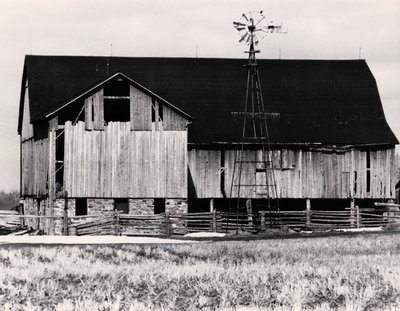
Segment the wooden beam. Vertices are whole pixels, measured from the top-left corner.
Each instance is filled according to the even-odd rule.
[[[53,117],[55,118],[50,119],[49,124],[49,129],[58,130],[58,116]]]
[[[68,200],[66,196],[64,200],[63,221],[63,235],[67,236],[68,234]]]
[[[210,199],[210,212],[214,212],[215,211],[214,200],[215,199]]]
[[[49,162],[48,179],[49,201],[49,215],[52,217],[54,216],[54,211],[55,187],[55,167],[56,145],[56,134],[55,130],[50,130],[49,135]],[[50,235],[54,235],[54,219],[50,218],[49,223],[49,233]]]
[[[92,116],[93,108],[92,97],[91,97],[84,99],[85,105],[85,129],[88,130],[92,130],[93,128],[93,114]]]
[[[374,204],[375,206],[384,207],[400,207],[400,204],[391,203],[375,202]]]
[[[104,128],[104,97],[103,95],[104,93],[102,88],[101,90],[93,95],[94,115],[94,129],[97,130],[103,130]]]

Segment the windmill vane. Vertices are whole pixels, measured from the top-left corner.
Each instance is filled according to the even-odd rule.
[[[249,12],[248,15],[242,14],[241,18],[237,21],[234,21],[233,24],[234,28],[239,31],[240,37],[239,42],[243,42],[247,44],[251,44],[258,45],[259,41],[263,39],[265,35],[273,33],[282,33],[282,24],[274,21],[268,21],[266,17],[263,15],[263,11],[258,12]]]

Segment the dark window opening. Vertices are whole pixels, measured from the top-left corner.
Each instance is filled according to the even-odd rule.
[[[159,104],[159,108],[158,106],[159,110],[159,116],[161,122],[163,119],[163,106],[160,102]]]
[[[129,99],[104,99],[104,118],[105,122],[129,122],[130,120],[130,103]]]
[[[58,114],[58,116],[59,124],[63,124],[67,121],[71,121],[73,125],[75,123],[73,122],[85,121],[84,101],[83,99],[79,99],[70,105],[61,110]]]
[[[158,214],[165,213],[165,203],[166,199],[164,198],[155,198],[154,201],[154,214]]]
[[[104,86],[104,96],[130,96],[130,86],[127,82],[122,79],[117,79],[107,82]]]
[[[354,171],[354,194],[358,193],[357,192],[357,171]]]
[[[59,161],[63,161],[64,159],[64,138],[65,140],[64,130],[57,130],[56,133],[56,160]]]
[[[123,198],[121,199],[115,199],[114,202],[114,207],[115,211],[121,212],[121,213],[125,214],[129,214],[129,203],[128,199]]]
[[[155,103],[156,105],[154,98],[152,98],[152,103],[151,112],[152,114],[151,119],[152,117],[152,122],[156,122],[156,118]]]
[[[366,191],[367,193],[370,192],[371,175],[370,170],[370,151],[367,151],[366,156],[366,169],[367,167],[366,176]]]
[[[43,139],[48,138],[49,128],[49,123],[46,121],[39,121],[35,123],[34,122],[33,127],[34,141],[35,141]]]
[[[152,98],[152,111],[151,109],[152,117],[152,121],[153,123],[157,121],[157,119],[160,123],[163,119],[163,105],[155,100],[156,99]],[[158,109],[158,114],[157,116],[156,110],[156,106]],[[158,104],[158,108],[157,106]]]
[[[95,106],[94,101],[92,97],[88,99],[91,101],[90,107],[91,111],[91,120],[89,121],[94,122],[95,111],[94,106],[94,104]]]
[[[115,80],[110,81],[105,84],[103,89],[104,103],[104,119],[106,123],[111,122],[130,122],[130,84],[120,78]]]
[[[82,216],[87,215],[87,199],[85,198],[77,198],[75,201],[76,206],[75,209],[75,215],[78,216]]]

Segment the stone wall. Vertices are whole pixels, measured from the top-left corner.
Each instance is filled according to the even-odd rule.
[[[138,215],[154,215],[154,199],[130,199],[128,200],[129,204],[129,214]]]
[[[25,199],[24,197],[23,207],[25,216],[26,215],[33,215],[38,216],[39,214],[38,204],[38,200],[34,198],[26,197]],[[33,219],[28,218],[24,219],[24,224],[30,228],[38,229],[40,223],[37,219]]]
[[[24,211],[26,215],[39,215],[41,216],[50,215],[48,198],[40,198],[42,199],[28,197],[24,199]],[[114,211],[114,199],[87,199],[87,206],[88,216],[94,216],[101,215]],[[154,215],[154,199],[129,199],[129,213],[135,215]],[[187,213],[188,207],[187,200],[183,199],[165,199],[165,212],[172,214],[182,214]],[[43,230],[44,232],[48,234],[50,230],[50,219],[25,219],[25,225],[31,228]],[[64,207],[66,202],[64,198],[57,198],[54,202],[54,216],[60,217],[64,217]],[[71,217],[75,216],[76,210],[76,199],[67,199],[68,207],[68,216]],[[54,219],[54,231],[55,235],[62,235],[63,219]]]
[[[87,202],[87,207],[88,215],[90,216],[101,215],[105,213],[113,212],[114,210],[114,199],[88,199]]]
[[[187,200],[185,199],[166,199],[166,207],[165,211],[171,214],[186,214],[188,211],[188,207]]]

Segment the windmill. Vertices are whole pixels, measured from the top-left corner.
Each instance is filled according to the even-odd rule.
[[[279,212],[279,206],[276,182],[274,170],[273,152],[271,149],[270,138],[267,121],[275,114],[266,112],[261,87],[258,66],[256,59],[256,53],[261,52],[254,48],[266,35],[276,33],[282,33],[282,25],[276,22],[267,20],[262,11],[258,12],[251,12],[242,15],[239,21],[233,23],[234,28],[239,31],[240,37],[239,42],[249,45],[248,56],[248,62],[245,66],[247,69],[247,81],[244,99],[244,108],[243,112],[237,113],[243,118],[242,139],[241,143],[237,145],[235,156],[230,193],[230,198],[237,198],[236,209],[237,216],[240,210],[246,208],[249,215],[252,214],[252,203],[251,199],[247,199],[245,206],[243,206],[243,198],[261,198],[265,203],[260,206],[262,210],[268,212],[271,226],[273,224],[272,211]],[[248,152],[245,147],[249,142],[253,144],[257,144],[257,152]],[[248,220],[253,224],[252,219]],[[237,217],[237,227],[239,226]]]

